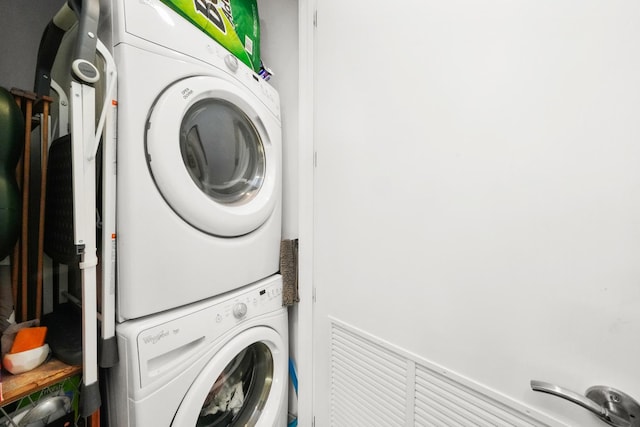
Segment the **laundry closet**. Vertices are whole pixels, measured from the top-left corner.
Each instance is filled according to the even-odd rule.
[[[24,201],[23,231],[37,226],[45,231],[35,252],[49,256],[34,274],[30,259],[11,255],[11,281],[27,283],[14,298],[37,305],[35,313],[15,310],[19,329],[3,366],[13,375],[7,375],[0,423],[30,425],[34,420],[50,426],[79,416],[94,425],[283,425],[296,422],[295,413],[289,414],[289,397],[295,402],[295,363],[289,353],[288,305],[295,303],[295,255],[290,253],[288,277],[279,254],[295,248],[295,223],[283,219],[283,187],[284,168],[283,137],[280,95],[268,81],[274,73],[261,62],[269,60],[260,53],[260,19],[255,1],[235,5],[233,11],[225,4],[192,5],[177,1],[157,2],[62,2],[42,20],[40,47],[34,42],[36,59],[34,92],[13,88],[2,104],[11,111],[28,108],[9,117],[16,122],[21,114],[26,118],[23,161],[16,166],[25,175],[17,184]],[[17,347],[20,336],[37,332],[42,333],[37,362],[23,370],[5,362],[31,354]],[[59,387],[50,374],[49,352],[66,367],[82,382],[73,390]],[[30,170],[41,172],[37,180],[47,184],[38,205],[26,200],[32,189]],[[275,44],[296,46],[296,36],[276,28],[271,36]],[[30,253],[31,241],[19,239],[19,252]],[[296,68],[283,70],[280,78],[297,77]],[[36,295],[31,295],[30,276],[37,276]],[[49,307],[42,307],[42,290],[47,289]],[[40,214],[40,222],[30,222],[31,210]],[[43,155],[34,167],[31,152]],[[29,9],[12,9],[18,18]],[[72,343],[77,357],[67,357]],[[61,330],[63,340],[53,340]],[[239,40],[247,45],[237,50]]]
[[[639,313],[640,203],[640,121],[640,5],[633,1],[569,0],[538,2],[470,1],[413,1],[400,3],[324,0],[260,0],[263,60],[274,73],[268,84],[279,93],[282,137],[282,239],[299,239],[298,280],[300,301],[288,310],[289,350],[298,381],[296,391],[287,379],[289,410],[301,426],[563,426],[640,425]],[[57,7],[38,11],[43,24],[21,39],[22,30],[0,26],[0,34],[15,41],[11,64],[24,55],[26,39],[37,38]],[[31,86],[35,52],[24,69],[0,62],[0,86]],[[160,338],[167,329],[154,323],[155,336]],[[153,371],[141,380],[154,385]],[[152,358],[156,366],[168,357]]]

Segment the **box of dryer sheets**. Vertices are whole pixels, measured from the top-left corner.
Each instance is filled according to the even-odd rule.
[[[260,34],[258,8],[256,0],[160,0],[223,46],[234,55],[256,72],[260,72]]]

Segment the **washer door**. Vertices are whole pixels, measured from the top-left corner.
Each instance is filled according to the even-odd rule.
[[[186,394],[172,422],[172,427],[189,427],[266,426],[271,427],[278,424],[285,398],[286,366],[286,348],[279,334],[267,327],[256,327],[243,332],[223,347],[204,368]]]
[[[165,200],[178,215],[191,225],[209,234],[226,237],[233,237],[250,233],[262,225],[270,216],[275,206],[275,193],[279,163],[265,121],[271,120],[259,102],[251,93],[220,78],[209,76],[197,76],[178,81],[163,92],[156,101],[148,119],[145,141],[148,165],[154,180]]]

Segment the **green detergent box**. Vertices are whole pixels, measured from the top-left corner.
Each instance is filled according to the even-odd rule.
[[[239,59],[256,72],[260,71],[261,64],[260,59],[260,34],[258,8],[256,0],[160,0],[198,28],[218,42]]]

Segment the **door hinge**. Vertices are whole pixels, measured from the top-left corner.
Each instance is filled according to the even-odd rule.
[[[316,29],[317,27],[317,10],[318,9],[314,10],[313,20],[313,24]]]
[[[312,427],[315,427],[315,416],[313,416],[312,421]]]
[[[313,287],[312,294],[312,299],[313,303],[316,303],[317,298],[316,293],[316,289],[317,288]]]
[[[318,160],[317,151],[314,151],[313,158],[314,168],[317,168],[318,162]]]

